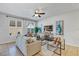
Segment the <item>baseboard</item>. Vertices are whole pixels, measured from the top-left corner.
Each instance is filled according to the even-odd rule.
[[[77,44],[70,43],[66,43],[66,45],[75,46],[75,47],[79,47],[79,45]]]
[[[17,41],[15,40],[13,41],[11,41],[0,43],[0,45],[5,44],[11,43],[15,43]]]

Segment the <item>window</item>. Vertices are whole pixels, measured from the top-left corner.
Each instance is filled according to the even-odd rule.
[[[11,27],[15,27],[15,21],[14,20],[10,20],[10,25]]]
[[[22,26],[21,21],[17,21],[17,27],[21,27]]]

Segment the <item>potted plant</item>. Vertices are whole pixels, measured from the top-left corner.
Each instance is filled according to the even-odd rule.
[[[35,35],[36,37],[39,30],[39,28],[37,27],[35,27]]]

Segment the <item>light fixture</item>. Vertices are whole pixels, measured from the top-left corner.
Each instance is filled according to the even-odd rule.
[[[38,14],[35,14],[35,16],[38,16]]]
[[[28,28],[34,28],[34,24],[33,23],[29,23],[27,27]]]
[[[32,16],[40,17],[45,14],[43,10],[41,9],[36,9],[34,15]]]

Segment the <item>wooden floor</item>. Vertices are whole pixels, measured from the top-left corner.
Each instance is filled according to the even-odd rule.
[[[79,56],[79,47],[77,47],[66,45],[66,46],[65,50],[62,50],[62,55],[61,56]],[[41,55],[39,56],[44,56],[43,52],[42,51],[38,53],[37,56],[38,56]],[[50,56],[58,56],[60,55],[54,54],[52,55]],[[51,51],[48,55],[52,53]],[[58,53],[60,52],[58,51],[57,51]]]
[[[66,45],[66,47],[65,51],[62,51],[62,55],[67,56],[79,56],[79,47],[72,46]]]
[[[15,43],[6,43],[8,44],[4,44],[0,45],[0,56],[22,56],[22,54],[19,50],[18,48],[17,50]]]
[[[0,45],[0,56],[23,56],[21,52],[20,52],[18,48],[17,50],[15,43],[10,43],[6,44]],[[66,45],[66,46],[65,50],[62,50],[62,56],[79,56],[79,47],[77,47]],[[39,53],[34,56],[45,56],[43,53],[43,51],[40,51]],[[56,54],[52,54],[54,55],[50,55],[53,56],[59,56]],[[48,52],[48,55],[52,53],[51,51],[49,54]]]

